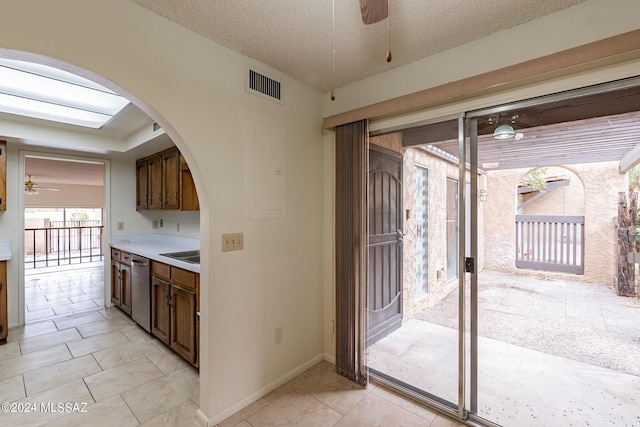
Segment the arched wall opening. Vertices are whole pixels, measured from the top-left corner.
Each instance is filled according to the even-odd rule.
[[[25,245],[23,236],[25,199],[22,189],[25,172],[25,156],[45,156],[51,159],[82,161],[96,161],[104,164],[104,276],[105,302],[110,301],[111,293],[109,284],[111,280],[109,245],[118,215],[112,214],[118,189],[112,186],[114,175],[120,174],[121,170],[111,171],[111,158],[120,159],[125,152],[135,149],[137,143],[151,145],[144,150],[152,149],[154,141],[149,132],[143,131],[136,135],[120,140],[108,137],[82,135],[82,131],[78,131],[78,139],[63,145],[58,144],[55,137],[49,145],[46,132],[56,133],[56,124],[49,128],[34,123],[34,131],[21,136],[21,128],[30,127],[28,123],[0,131],[0,139],[6,139],[9,143],[8,154],[19,161],[11,162],[7,170],[7,196],[8,210],[3,216],[18,225],[10,237],[16,262],[10,264],[8,273],[10,277],[9,284],[11,289],[9,301],[9,326],[13,327],[25,324],[25,268],[24,261]],[[197,214],[200,224],[200,240],[209,241],[209,210],[202,179],[199,169],[186,143],[172,125],[148,103],[108,78],[65,61],[48,56],[23,51],[0,49],[0,57],[41,64],[60,69],[85,78],[104,86],[124,97],[149,116],[152,121],[160,126],[178,148],[187,162],[196,187],[197,194],[200,202],[200,210]],[[206,261],[200,270],[200,280],[204,283],[208,283],[208,269]],[[206,318],[208,309],[204,296],[200,308],[202,318]],[[206,260],[209,252],[207,245],[202,245],[201,256]],[[203,322],[200,329],[206,333],[200,335],[205,343],[207,326]],[[201,372],[206,372],[207,360],[203,358]],[[205,381],[201,383],[205,388],[209,385]],[[203,351],[206,355],[206,346],[202,345]],[[10,115],[5,122],[12,122]],[[150,136],[150,143],[144,140]]]
[[[517,190],[517,207],[516,211],[520,214],[529,215],[585,215],[585,200],[584,185],[580,176],[569,167],[563,166],[549,166],[531,169],[520,177]],[[533,182],[527,181],[533,179]]]

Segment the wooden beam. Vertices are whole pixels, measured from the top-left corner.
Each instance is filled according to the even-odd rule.
[[[444,103],[451,103],[486,95],[497,92],[560,77],[640,58],[640,29],[629,32],[503,68],[380,102],[324,118],[323,129],[330,129],[336,126],[360,120],[401,113]]]
[[[636,165],[640,163],[640,144],[637,145],[630,151],[620,160],[619,169],[620,173],[623,174],[627,172]]]

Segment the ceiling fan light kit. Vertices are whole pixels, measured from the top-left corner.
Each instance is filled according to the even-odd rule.
[[[502,139],[507,139],[511,138],[515,136],[515,132],[513,127],[510,125],[500,125],[494,130],[493,135],[495,139],[504,140]]]
[[[32,179],[33,175],[27,175],[28,179],[25,182],[25,194],[28,195],[35,195],[40,194],[38,190],[59,191],[59,189],[55,188],[40,187],[39,185],[32,181]]]

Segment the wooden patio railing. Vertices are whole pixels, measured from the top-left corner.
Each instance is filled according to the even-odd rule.
[[[516,215],[516,267],[520,268],[578,274],[584,274],[584,216],[555,216],[533,215]]]

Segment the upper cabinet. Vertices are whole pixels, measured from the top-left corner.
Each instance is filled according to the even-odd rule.
[[[6,141],[0,141],[0,211],[6,211],[6,166],[7,162]]]
[[[199,210],[199,205],[193,179],[187,164],[183,157],[176,147],[164,151],[136,161],[136,210]]]

